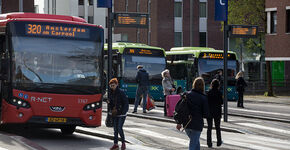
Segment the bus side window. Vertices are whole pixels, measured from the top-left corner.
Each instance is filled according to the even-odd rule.
[[[0,36],[0,56],[1,54],[0,59],[1,63],[0,68],[0,80],[7,80],[8,66],[7,68],[8,64],[8,59],[6,59],[6,48],[5,44],[6,44],[5,36]]]

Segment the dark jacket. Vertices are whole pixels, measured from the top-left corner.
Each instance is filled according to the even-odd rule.
[[[149,75],[145,69],[139,69],[139,71],[137,73],[136,77],[136,81],[138,84],[138,86],[149,86]]]
[[[216,74],[214,77],[214,79],[217,79],[219,81],[220,85],[220,87],[223,87],[223,76],[219,74]]]
[[[188,101],[188,104],[191,109],[190,108],[191,112],[192,120],[187,127],[189,129],[197,130],[198,131],[202,131],[204,125],[203,118],[209,117],[208,116],[208,104],[206,95],[196,90],[192,89],[191,92],[188,93],[186,97]]]
[[[244,92],[245,90],[245,88],[247,85],[244,79],[242,78],[244,77],[240,77],[237,79],[236,86],[236,90],[239,92]]]
[[[128,112],[129,106],[128,98],[127,97],[124,92],[119,89],[119,87],[117,87],[115,91],[112,91],[111,89],[111,94],[109,98],[109,110],[112,110],[115,105],[117,109],[117,115],[124,115]]]
[[[222,92],[221,94],[220,90],[216,89],[210,89],[207,94],[208,98],[209,113],[209,117],[212,118],[221,118],[222,108],[223,103]]]

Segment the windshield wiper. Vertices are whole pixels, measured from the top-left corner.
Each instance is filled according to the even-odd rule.
[[[39,75],[32,69],[27,66],[25,62],[25,59],[24,61],[24,66],[30,71],[37,76],[37,78],[41,81],[39,82],[43,83],[43,81]]]

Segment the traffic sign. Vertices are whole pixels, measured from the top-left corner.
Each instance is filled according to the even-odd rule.
[[[141,13],[114,13],[115,19],[114,19],[115,21],[114,26],[117,27],[127,27],[144,28],[148,28],[148,22],[149,14]]]
[[[259,26],[251,25],[230,25],[230,29],[229,36],[235,38],[255,38],[257,37],[258,27]]]
[[[227,21],[228,13],[228,0],[215,0],[215,21]]]
[[[106,8],[112,8],[112,0],[98,0],[97,3],[97,7]]]

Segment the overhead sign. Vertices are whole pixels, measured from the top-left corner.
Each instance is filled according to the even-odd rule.
[[[199,58],[214,59],[224,59],[224,56],[223,58],[224,54],[222,53],[207,52],[202,52],[201,54],[200,52]],[[227,54],[229,60],[236,60],[236,56],[233,54]]]
[[[89,38],[90,34],[90,32],[88,28],[83,27],[79,27],[75,26],[76,27],[70,27],[62,25],[54,24],[44,24],[32,23],[28,23],[26,24],[25,25],[25,33],[26,35],[41,36],[49,36],[58,37],[81,38]]]
[[[228,0],[215,0],[215,21],[227,21],[228,13]]]
[[[112,8],[112,0],[98,0],[97,3],[97,7],[106,8]]]
[[[256,38],[257,36],[258,30],[258,26],[248,25],[230,25],[230,32],[229,36],[235,38]]]
[[[127,48],[124,50],[124,54],[137,55],[143,55],[158,56],[162,56],[160,57],[164,56],[164,54],[162,50],[151,49],[143,48]]]
[[[127,27],[144,28],[148,28],[148,20],[149,16],[148,14],[134,13],[114,13],[115,23],[114,21],[114,26],[117,27]]]

